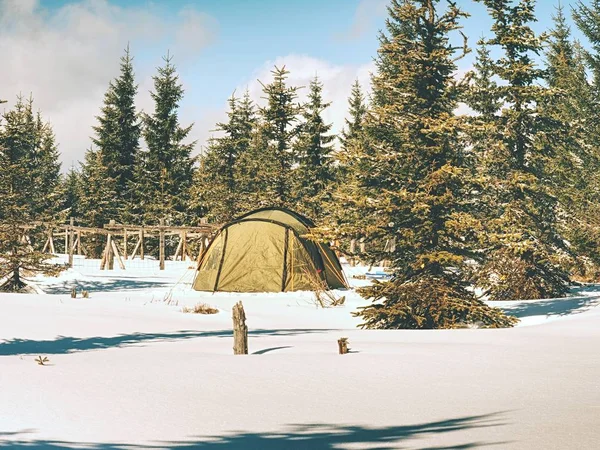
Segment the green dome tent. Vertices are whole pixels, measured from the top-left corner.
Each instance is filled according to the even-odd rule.
[[[328,245],[313,241],[305,237],[314,225],[311,221],[291,211],[281,208],[264,208],[249,213],[223,226],[207,250],[200,262],[193,285],[194,290],[201,291],[252,292],[275,292],[305,290],[314,290],[316,282],[326,289],[346,288],[346,283],[339,260]]]

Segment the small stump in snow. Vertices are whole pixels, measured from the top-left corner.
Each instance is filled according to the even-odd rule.
[[[233,323],[234,345],[233,349],[235,354],[233,355],[248,354],[248,329],[245,323],[246,318],[244,309],[241,301],[234,305],[233,310]]]
[[[343,337],[343,338],[338,339],[338,344],[339,354],[347,354],[349,350],[348,343],[348,338]]]

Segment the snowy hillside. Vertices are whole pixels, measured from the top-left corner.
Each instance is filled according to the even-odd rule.
[[[37,279],[45,295],[0,295],[0,448],[101,449],[338,449],[545,448],[597,448],[600,426],[600,307],[600,288],[589,287],[566,299],[498,304],[523,319],[518,328],[496,330],[410,331],[366,331],[355,328],[361,322],[349,313],[365,302],[354,291],[338,292],[347,297],[344,307],[316,309],[310,293],[262,294],[199,293],[189,289],[194,274],[187,263],[170,263],[163,273],[149,264],[124,271],[100,272],[93,263],[64,272],[59,278]],[[249,356],[232,356],[231,306],[242,299],[250,327]],[[213,315],[184,314],[180,309],[200,302],[208,303],[221,311]],[[337,354],[337,338],[348,336],[352,353],[342,356]],[[69,298],[73,286],[90,291],[90,299]],[[49,359],[48,365],[40,366],[33,360],[42,355]],[[352,283],[366,283],[350,276],[362,269],[347,268]]]

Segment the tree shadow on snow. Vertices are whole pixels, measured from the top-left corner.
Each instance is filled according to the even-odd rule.
[[[84,280],[72,281],[65,281],[55,284],[42,285],[41,288],[46,294],[61,295],[70,294],[72,289],[75,288],[79,291],[84,290],[91,292],[116,292],[142,290],[168,288],[172,287],[175,283],[171,280],[157,281],[140,280],[135,278],[121,278],[117,279]]]
[[[10,356],[26,354],[67,354],[80,351],[86,351],[125,347],[147,343],[164,342],[171,342],[181,340],[206,337],[232,337],[234,333],[230,330],[202,331],[183,330],[169,333],[136,333],[126,334],[110,337],[74,337],[58,336],[53,340],[47,340],[13,339],[0,342],[0,356]],[[257,337],[264,336],[294,336],[312,333],[317,333],[329,331],[324,329],[259,329],[249,331],[248,335]]]
[[[293,425],[283,432],[269,433],[236,432],[230,435],[198,438],[188,441],[159,442],[155,444],[139,445],[130,445],[122,443],[78,443],[50,440],[46,441],[29,439],[25,436],[18,438],[3,439],[0,433],[0,448],[48,449],[53,450],[63,449],[88,450],[140,450],[144,449],[217,450],[225,449],[238,450],[265,450],[338,449],[351,444],[353,448],[363,448],[392,449],[401,448],[402,441],[410,439],[420,439],[473,429],[497,427],[506,425],[500,418],[499,413],[485,415],[471,416],[413,425],[376,428],[359,426],[315,424]],[[467,442],[460,445],[420,447],[425,450],[460,449],[467,449],[498,445],[506,445],[506,442]]]
[[[500,308],[507,314],[521,318],[532,316],[563,316],[580,313],[584,312],[592,308],[600,305],[600,297],[575,297],[571,298],[526,301],[521,302],[513,306],[501,306]]]

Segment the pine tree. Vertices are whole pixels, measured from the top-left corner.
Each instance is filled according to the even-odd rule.
[[[117,181],[109,175],[108,169],[104,164],[105,160],[101,150],[89,149],[85,155],[85,159],[82,165],[80,180],[80,191],[79,207],[82,214],[82,223],[87,226],[101,228],[112,220],[118,217],[118,205],[115,199],[117,195]]]
[[[293,184],[292,169],[297,160],[293,144],[299,132],[297,122],[302,108],[296,103],[298,87],[291,87],[286,84],[286,80],[289,73],[285,67],[280,68],[276,67],[272,72],[274,81],[266,85],[262,84],[267,105],[259,109],[261,121],[259,129],[262,135],[256,142],[264,142],[267,147],[255,149],[257,154],[263,166],[258,174],[258,185],[262,184],[266,185],[266,189],[263,193],[263,197],[273,206],[293,206]]]
[[[206,152],[201,159],[201,167],[196,173],[192,198],[192,203],[197,201],[196,209],[206,208],[208,218],[217,223],[228,222],[248,208],[242,181],[247,168],[240,166],[240,162],[248,161],[244,157],[251,145],[253,128],[256,121],[255,114],[255,108],[247,90],[241,101],[233,95],[229,100],[228,122],[217,124],[217,130],[223,133],[222,137],[215,138],[210,141]]]
[[[50,124],[43,121],[41,113],[37,113],[35,125],[36,131],[36,145],[31,156],[30,176],[32,177],[32,182],[36,188],[32,200],[35,206],[34,212],[38,220],[45,220],[58,219],[58,214],[60,211],[60,170],[59,153],[54,134]]]
[[[120,71],[120,76],[110,83],[104,98],[104,104],[101,111],[101,115],[97,117],[99,124],[94,127],[95,135],[93,142],[99,150],[103,158],[102,164],[107,168],[107,174],[116,181],[116,196],[113,201],[119,205],[122,212],[124,221],[131,219],[131,212],[133,199],[131,192],[141,132],[141,126],[135,107],[135,98],[137,91],[132,64],[133,60],[128,46],[125,51],[125,55],[121,58]]]
[[[561,140],[555,139],[555,151],[557,155],[550,171],[553,180],[560,188],[558,194],[564,234],[570,244],[572,262],[568,269],[580,278],[595,281],[600,273],[600,229],[594,218],[600,213],[600,186],[596,175],[600,169],[600,155],[597,143],[597,133],[594,91],[588,82],[585,65],[585,57],[580,45],[572,41],[571,32],[566,22],[563,8],[559,6],[554,17],[554,27],[551,31],[548,49],[546,53],[546,79],[548,86],[556,90],[557,94],[542,105],[545,114],[554,119],[557,128],[561,127]]]
[[[351,144],[351,142],[359,139],[363,129],[363,122],[365,119],[367,111],[367,106],[365,97],[362,91],[362,88],[357,78],[352,86],[351,94],[348,100],[349,109],[348,113],[349,117],[345,119],[345,128],[341,132],[339,139],[343,149],[348,148]]]
[[[360,149],[355,150],[352,181],[357,185],[340,207],[355,209],[363,220],[341,227],[338,232],[365,238],[367,245],[367,257],[371,260],[391,259],[393,275],[391,280],[361,289],[360,294],[374,301],[371,305],[361,309],[359,315],[364,319],[363,328],[451,328],[479,321],[486,327],[511,326],[515,321],[476,298],[469,286],[466,267],[467,259],[474,258],[474,236],[479,225],[470,212],[471,189],[470,172],[463,159],[466,146],[461,137],[464,120],[454,114],[463,85],[453,78],[458,49],[450,44],[450,33],[460,29],[459,19],[466,16],[455,4],[450,3],[446,11],[438,12],[438,0],[393,0],[388,8],[387,34],[381,33],[376,72],[372,79],[373,93],[370,110],[364,122],[364,137]],[[395,247],[391,253],[384,253],[382,244],[387,240],[395,240]]]
[[[148,148],[139,156],[142,167],[138,169],[142,176],[136,180],[136,202],[143,198],[146,200],[142,218],[145,223],[157,223],[161,217],[167,219],[167,223],[182,223],[187,221],[190,215],[188,210],[190,191],[193,180],[195,159],[190,156],[196,142],[184,143],[194,124],[182,128],[179,123],[178,113],[179,103],[183,97],[184,91],[172,61],[172,56],[166,54],[164,67],[158,67],[158,73],[154,78],[154,90],[151,94],[155,104],[153,114],[143,114],[143,135]]]
[[[310,83],[308,100],[303,109],[302,115],[304,120],[301,125],[295,149],[298,161],[298,167],[295,171],[295,183],[296,209],[316,221],[324,217],[323,205],[329,200],[330,187],[334,179],[333,156],[333,141],[337,138],[330,133],[333,124],[325,124],[322,114],[332,103],[323,101],[322,94],[323,85],[316,76]]]
[[[82,218],[82,212],[80,204],[82,193],[81,173],[72,166],[67,173],[62,179],[60,188],[62,201],[61,210],[65,212],[66,216],[71,217],[75,217]]]
[[[31,168],[35,166],[35,155],[40,139],[39,132],[32,110],[32,100],[26,103],[20,97],[14,108],[3,115],[4,122],[0,132],[0,206],[0,290],[11,291],[21,291],[26,289],[25,273],[41,274],[54,274],[58,272],[57,267],[46,262],[50,255],[40,252],[34,247],[36,238],[39,238],[41,230],[31,225],[38,219],[39,210],[36,173],[31,173]]]
[[[600,0],[592,0],[585,2],[578,0],[573,9],[573,18],[577,26],[588,39],[591,49],[585,52],[588,65],[592,73],[592,86],[594,94],[594,102],[600,102],[600,8]]]
[[[495,36],[485,41],[486,45],[499,48],[503,53],[501,58],[486,62],[486,67],[502,82],[486,93],[498,105],[502,105],[501,111],[484,118],[490,130],[490,137],[479,156],[478,164],[483,170],[482,196],[480,203],[484,208],[485,233],[480,234],[486,253],[486,261],[477,274],[476,281],[484,288],[491,299],[498,300],[541,298],[564,295],[568,288],[568,278],[558,259],[565,251],[564,239],[558,231],[556,185],[546,183],[553,158],[557,124],[540,107],[556,94],[554,90],[540,84],[544,72],[536,67],[531,55],[539,55],[542,49],[543,39],[535,35],[528,23],[535,21],[533,0],[519,0],[515,6],[505,0],[478,0],[486,6],[494,22],[492,30]]]

